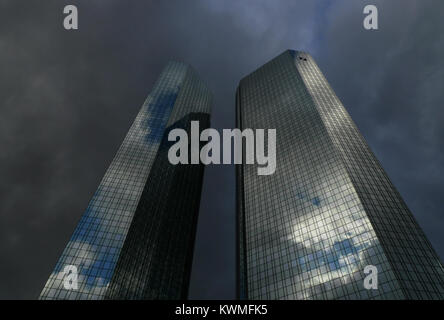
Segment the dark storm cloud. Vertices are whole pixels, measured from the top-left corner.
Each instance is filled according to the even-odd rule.
[[[439,231],[444,228],[444,217],[439,202],[443,187],[443,151],[439,150],[443,135],[443,75],[442,61],[444,42],[439,35],[444,23],[439,16],[440,1],[374,1],[380,10],[380,31],[366,32],[362,27],[364,1],[223,1],[213,0],[191,1],[122,1],[113,0],[75,1],[1,1],[0,5],[0,190],[0,298],[35,298],[39,293],[125,134],[157,77],[168,60],[177,59],[190,63],[208,84],[215,97],[211,126],[219,129],[234,127],[234,95],[238,80],[287,48],[306,50],[313,55],[409,205],[439,253],[444,256],[444,240]],[[209,166],[206,170],[190,292],[190,298],[234,298],[234,171],[232,166]],[[62,27],[63,7],[67,3],[79,5],[79,31],[67,32]]]

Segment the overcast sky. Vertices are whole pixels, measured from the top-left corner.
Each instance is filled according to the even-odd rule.
[[[241,78],[287,49],[305,50],[313,56],[400,192],[440,256],[444,258],[444,214],[442,204],[444,185],[444,36],[444,2],[440,0],[393,0],[387,1],[335,0],[234,0],[230,1],[214,0],[187,1],[103,0],[66,1],[56,0],[0,0],[0,299],[32,299],[38,296],[77,223],[153,84],[168,60],[175,59],[190,63],[207,83],[214,95],[212,127],[219,129],[234,127],[235,88]],[[234,167],[221,165],[206,167],[190,292],[191,299],[229,299],[235,297],[235,252]],[[76,3],[79,10],[79,31],[66,31],[63,27],[63,6]],[[379,31],[368,31],[363,28],[363,9],[366,4],[376,4],[379,10]]]

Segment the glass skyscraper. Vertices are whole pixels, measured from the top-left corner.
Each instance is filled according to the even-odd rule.
[[[175,128],[183,128],[190,135],[191,121],[199,121],[200,131],[209,127],[211,94],[192,68],[181,62],[170,62],[163,71],[143,105],[62,254],[40,295],[40,299],[185,299],[187,295],[204,168],[202,164],[194,165],[171,165],[168,159],[168,149],[173,142],[168,142],[168,132]],[[77,289],[66,288],[67,266],[73,266],[77,269],[78,279]]]
[[[444,270],[439,258],[411,213],[311,56],[307,53],[288,50],[240,81],[236,97],[237,126],[241,129],[276,129],[276,172],[267,176],[257,175],[257,165],[237,165],[237,203],[238,293],[240,299],[444,299]],[[364,268],[368,265],[377,266],[378,289],[364,288]]]

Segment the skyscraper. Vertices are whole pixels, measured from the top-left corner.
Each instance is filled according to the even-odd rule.
[[[168,142],[168,132],[175,128],[185,129],[189,133],[192,121],[199,121],[201,131],[209,126],[211,94],[192,68],[181,62],[170,62],[163,71],[143,105],[62,254],[40,295],[40,299],[184,299],[187,295],[203,175],[203,165],[171,165],[168,159],[168,149],[173,142]],[[78,286],[72,287],[72,269],[78,274]]]
[[[275,174],[267,176],[256,175],[256,165],[237,165],[238,294],[241,299],[444,299],[444,270],[439,258],[411,213],[311,56],[307,53],[288,50],[240,81],[236,98],[237,128],[275,128],[277,156]],[[377,289],[365,289],[364,278],[375,273],[363,273],[366,266],[375,266],[377,270]]]

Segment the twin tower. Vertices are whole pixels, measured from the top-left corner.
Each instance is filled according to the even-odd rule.
[[[236,124],[239,129],[276,129],[276,169],[273,175],[257,175],[257,164],[236,164],[237,248],[237,293],[241,299],[444,299],[444,268],[428,240],[311,56],[303,52],[288,50],[240,81],[236,96]],[[192,68],[180,62],[170,62],[163,71],[142,107],[76,228],[40,295],[40,299],[187,299],[204,169],[204,164],[171,164],[168,160],[168,132],[177,128],[185,130],[190,137],[191,121],[198,121],[201,132],[210,126],[211,94]],[[373,273],[373,286],[369,288],[364,285],[368,265]]]

